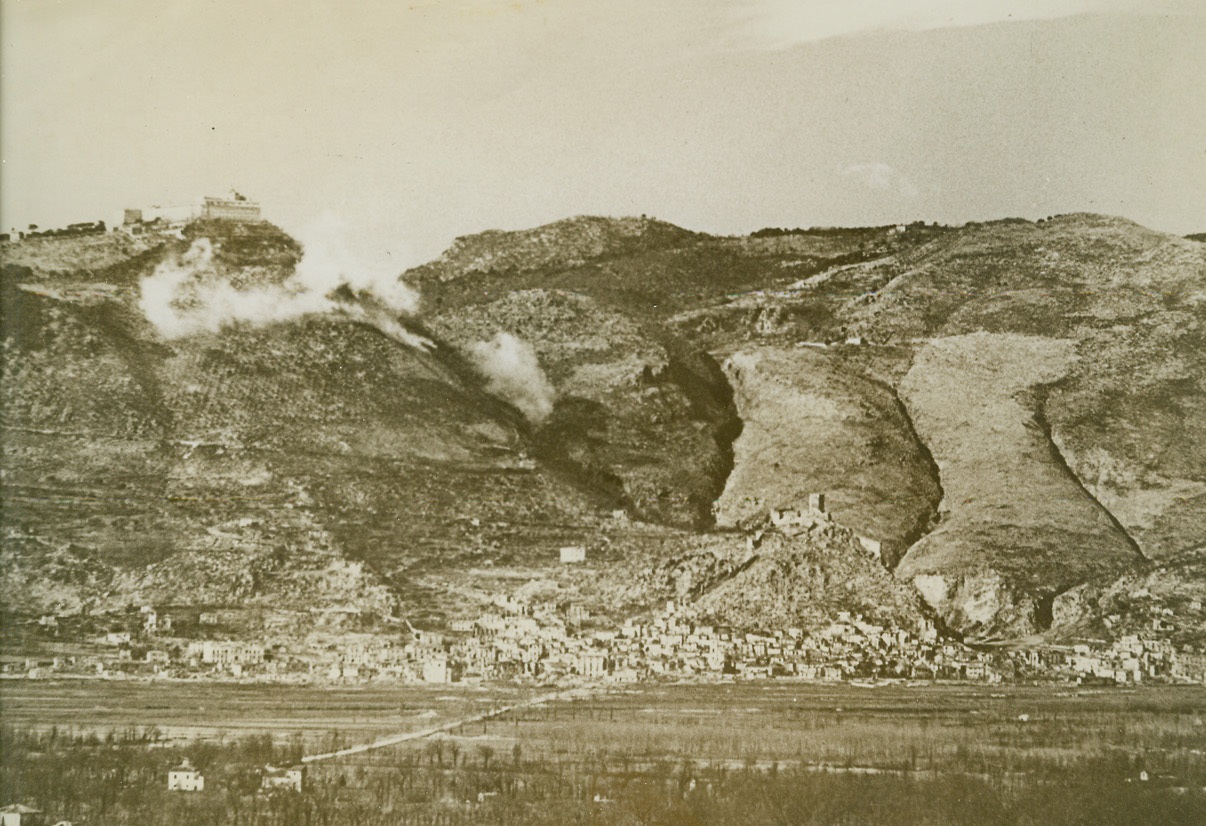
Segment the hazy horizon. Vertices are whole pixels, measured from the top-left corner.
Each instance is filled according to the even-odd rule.
[[[2,222],[5,228],[115,218],[125,206],[182,203],[236,188],[263,203],[266,217],[291,231],[335,219],[366,259],[398,269],[436,256],[454,237],[490,228],[517,229],[580,214],[649,215],[700,231],[735,235],[767,226],[873,225],[919,220],[951,223],[1085,211],[1119,215],[1177,235],[1206,231],[1206,91],[1206,11],[1190,0],[1055,0],[963,4],[948,0],[853,3],[703,0],[688,10],[675,3],[468,0],[397,6],[375,3],[217,4],[6,0],[3,6]]]

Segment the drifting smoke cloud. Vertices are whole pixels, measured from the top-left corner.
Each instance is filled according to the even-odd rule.
[[[479,370],[487,378],[487,390],[515,406],[533,423],[541,424],[552,411],[555,399],[555,390],[539,365],[535,352],[531,345],[506,332],[498,332],[492,341],[469,344],[469,355]]]
[[[304,242],[305,254],[292,275],[282,283],[240,289],[231,284],[215,264],[215,247],[209,239],[197,239],[183,255],[164,261],[140,283],[139,308],[165,338],[174,339],[206,333],[213,334],[234,325],[262,326],[290,321],[309,315],[337,315],[372,326],[387,336],[408,347],[429,352],[435,345],[431,340],[410,331],[399,320],[399,316],[415,316],[420,306],[420,294],[383,267],[371,268],[351,254],[349,245],[341,241],[343,226],[329,214],[297,234]],[[468,344],[467,355],[487,381],[487,391],[517,407],[532,423],[541,424],[552,412],[556,392],[542,370],[532,346],[509,333],[499,332],[493,340]]]
[[[381,260],[371,263],[353,254],[349,226],[328,210],[298,231],[297,236],[303,244],[305,255],[298,265],[293,278],[298,284],[311,291],[327,294],[344,284],[355,291],[370,294],[394,313],[411,316],[419,312],[420,294],[397,277],[396,263]]]
[[[360,264],[339,239],[340,226],[334,218],[326,216],[303,231],[305,254],[292,275],[280,284],[238,289],[221,276],[214,263],[214,248],[210,239],[197,239],[182,256],[162,262],[150,276],[141,280],[139,306],[146,317],[166,339],[175,339],[203,333],[216,333],[225,327],[237,325],[261,326],[290,321],[311,314],[341,314],[370,324],[406,346],[427,350],[433,343],[407,330],[389,315],[413,315],[419,308],[419,294],[395,276]],[[371,299],[371,307],[332,299],[332,293],[342,286]]]

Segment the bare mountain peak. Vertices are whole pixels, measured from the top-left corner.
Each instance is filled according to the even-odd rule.
[[[635,253],[687,244],[708,236],[645,216],[633,217],[576,216],[529,229],[519,230],[490,230],[457,238],[449,249],[432,265],[440,270],[440,281],[466,273],[497,271],[528,271],[538,269],[575,266],[590,260],[617,255]]]

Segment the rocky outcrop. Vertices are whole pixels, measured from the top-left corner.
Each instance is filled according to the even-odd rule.
[[[813,629],[825,626],[843,611],[886,625],[915,629],[920,627],[924,617],[915,591],[896,580],[860,545],[854,532],[829,518],[813,520],[803,531],[786,533],[776,529],[769,530],[758,540],[756,548],[747,548],[732,572],[702,594],[695,604],[698,608],[722,622],[772,629],[799,627]]]
[[[1075,354],[1072,342],[1021,335],[977,333],[935,340],[919,353],[901,388],[921,438],[925,440],[941,470],[946,495],[941,526],[912,546],[896,571],[901,578],[914,582],[950,627],[975,635],[1024,634],[1047,628],[1050,598],[1079,582],[1132,566],[1142,560],[1133,543],[1063,464],[1028,406],[1038,402],[1026,393],[1034,386],[1057,381],[1067,374]]]
[[[884,563],[891,567],[934,518],[942,492],[927,457],[890,389],[866,378],[825,353],[806,348],[760,347],[745,348],[727,357],[724,366],[735,391],[735,401],[744,426],[735,444],[735,467],[717,504],[717,522],[729,525],[751,524],[763,519],[769,509],[806,506],[810,493],[826,493],[828,508],[839,522],[881,545]]]

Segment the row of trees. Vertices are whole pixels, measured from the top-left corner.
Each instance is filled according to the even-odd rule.
[[[798,761],[768,761],[751,754],[743,761],[706,763],[650,748],[608,750],[573,739],[549,742],[499,736],[476,742],[441,738],[309,766],[304,792],[262,792],[258,784],[264,764],[288,765],[301,759],[301,737],[276,738],[265,734],[193,742],[177,748],[163,742],[154,727],[118,729],[102,735],[53,728],[37,730],[0,729],[0,789],[4,802],[32,803],[56,819],[98,823],[187,824],[254,826],[428,824],[615,824],[1000,823],[1196,823],[1206,818],[1206,793],[1199,784],[1175,790],[1154,774],[1150,781],[1134,781],[1135,756],[1087,750],[1051,766],[1002,764],[987,750],[956,749],[942,769],[916,750],[898,768],[869,771],[854,765],[821,770]],[[186,757],[207,774],[204,793],[167,792],[166,769]],[[344,739],[335,732],[322,739],[334,743]]]

